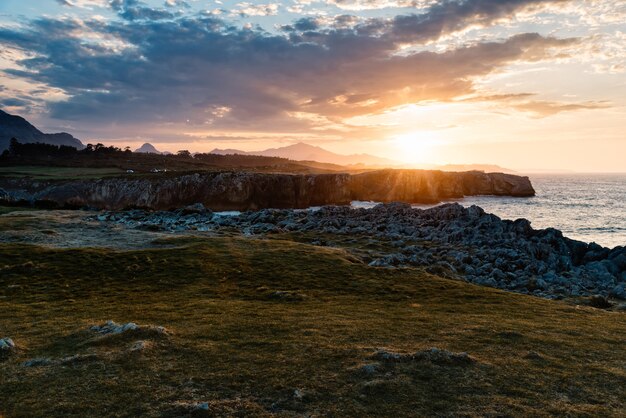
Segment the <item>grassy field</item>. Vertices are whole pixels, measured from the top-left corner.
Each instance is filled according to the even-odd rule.
[[[164,416],[467,416],[584,416],[623,417],[626,410],[626,315],[499,291],[433,276],[416,269],[376,269],[360,263],[344,251],[284,240],[225,237],[179,241],[176,248],[123,251],[95,249],[58,250],[11,244],[0,245],[0,337],[12,337],[20,349],[0,364],[0,417]],[[444,362],[420,358],[391,361],[372,358],[378,348],[397,353],[415,353],[432,347],[470,354],[473,362]],[[141,330],[100,338],[89,327],[109,320],[166,326],[168,335]],[[34,358],[50,358],[51,364],[27,368],[21,363]],[[144,350],[129,350],[139,340],[146,342]],[[195,409],[196,404],[205,402],[208,409]]]
[[[93,179],[112,176],[117,176],[126,172],[118,168],[94,168],[72,167],[29,166],[10,166],[6,167],[0,166],[0,177],[4,177],[19,178],[26,177],[39,180],[57,180],[80,179]]]
[[[26,207],[21,207],[1,206],[0,204],[0,215],[8,214],[9,213],[27,211],[31,211],[34,209]]]

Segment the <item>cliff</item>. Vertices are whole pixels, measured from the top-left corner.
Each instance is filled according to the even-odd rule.
[[[411,203],[435,203],[443,200],[471,195],[533,196],[535,192],[528,178],[499,173],[465,172],[460,173],[418,170],[379,170],[354,175],[346,174],[325,174],[307,175],[237,172],[199,173],[169,177],[137,178],[130,177],[54,182],[34,182],[26,180],[4,180],[0,185],[0,201],[10,202],[27,201],[31,203],[44,202],[51,206],[68,207],[88,206],[100,209],[120,209],[135,207],[158,210],[175,208],[199,202],[213,210],[255,210],[265,208],[304,208],[312,206],[348,204],[351,200],[368,200],[385,202],[396,201]]]

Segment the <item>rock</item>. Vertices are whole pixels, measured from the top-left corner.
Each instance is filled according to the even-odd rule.
[[[293,394],[293,398],[296,400],[301,401],[304,397],[304,396],[303,392],[299,389],[295,389]]]
[[[96,360],[100,357],[96,354],[76,354],[71,356],[65,357],[58,360],[54,363],[62,365],[74,364]]]
[[[546,281],[542,278],[538,279],[537,279],[535,283],[535,288],[542,290],[546,290],[549,287]]]
[[[286,301],[290,302],[301,301],[305,299],[304,295],[297,292],[291,291],[274,291],[268,294],[268,298],[274,300]]]
[[[589,298],[589,305],[596,308],[603,309],[607,309],[611,307],[612,307],[612,305],[608,300],[606,297],[599,295],[594,295]]]
[[[209,406],[208,402],[201,402],[196,405],[195,409],[200,410],[207,411],[209,410]]]
[[[139,352],[144,350],[147,348],[147,344],[145,341],[141,341],[141,340],[133,343],[133,344],[129,349],[130,352]]]
[[[476,361],[465,352],[455,353],[449,351],[436,348],[432,348],[424,351],[415,353],[414,358],[422,360],[427,360],[433,363],[447,365],[468,365]]]
[[[606,248],[600,246],[594,242],[593,242],[588,245],[588,250],[583,257],[582,262],[583,264],[589,263],[593,261],[598,261],[607,258],[608,254],[609,254],[610,250]]]
[[[380,369],[380,363],[371,363],[361,366],[359,369],[360,372],[366,375],[372,375],[377,373]]]
[[[91,327],[90,326],[90,330],[98,333],[104,336],[120,334],[133,331],[138,331],[151,332],[151,333],[167,335],[168,331],[162,326],[146,325],[140,326],[133,322],[122,324],[118,324],[111,320],[108,320],[105,324],[101,325],[95,325]]]
[[[388,260],[384,259],[376,259],[367,264],[371,267],[384,267],[389,268],[394,266],[390,264]]]
[[[542,360],[543,358],[541,355],[534,351],[529,351],[525,356],[524,354],[524,358],[530,360]]]
[[[621,283],[616,286],[613,289],[610,293],[610,297],[611,296],[618,299],[626,300],[626,283]]]
[[[414,355],[410,354],[403,354],[385,350],[386,349],[378,349],[372,356],[373,359],[389,362],[395,362],[412,360]]]
[[[23,368],[24,367],[37,367],[46,366],[50,365],[54,363],[51,359],[47,358],[36,358],[34,359],[28,360],[22,363]]]
[[[16,345],[12,339],[7,337],[0,339],[0,357],[5,357],[10,355],[14,353],[17,349]]]
[[[124,324],[118,324],[111,320],[109,320],[104,324],[99,326],[95,325],[90,328],[91,330],[99,333],[104,335],[113,334],[119,334],[125,332],[139,329],[138,325],[132,322]]]
[[[432,348],[414,353],[398,353],[389,351],[382,349],[377,351],[371,358],[387,362],[399,362],[422,361],[428,361],[435,364],[446,365],[465,365],[473,363],[475,360],[466,353],[454,353],[449,351],[436,348]]]
[[[614,267],[617,272],[622,272],[626,271],[626,248],[621,248],[620,251],[609,255],[609,261]]]
[[[180,212],[184,215],[197,214],[201,214],[203,215],[208,213],[209,212],[207,208],[201,203],[194,203],[194,204],[184,207]]]

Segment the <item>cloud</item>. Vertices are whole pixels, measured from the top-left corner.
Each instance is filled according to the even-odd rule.
[[[260,4],[255,4],[245,2],[237,4],[237,8],[231,10],[231,13],[235,15],[239,15],[243,17],[252,16],[273,16],[278,13],[279,5],[278,3]]]
[[[562,55],[562,49],[578,43],[578,39],[560,39],[532,33],[518,34],[498,41],[470,43],[441,52],[423,51],[398,54],[400,42],[424,42],[477,23],[486,24],[531,4],[543,3],[536,0],[464,1],[462,7],[449,3],[432,5],[418,18],[414,15],[398,16],[392,19],[361,20],[343,16],[324,27],[319,19],[300,19],[291,24],[288,32],[273,34],[257,28],[244,29],[209,14],[178,15],[163,9],[151,8],[136,0],[110,0],[111,8],[123,19],[107,20],[44,17],[30,21],[26,27],[0,27],[0,44],[27,51],[29,55],[18,62],[19,68],[4,68],[4,74],[63,91],[68,100],[48,102],[51,116],[64,120],[77,120],[94,123],[181,125],[194,129],[272,130],[279,132],[304,132],[314,130],[343,131],[343,118],[376,113],[395,106],[428,101],[446,101],[476,93],[474,81],[515,62],[551,59]],[[85,42],[85,28],[90,29],[94,42]],[[259,6],[267,12],[267,5]]]
[[[368,34],[383,33],[395,42],[414,43],[422,43],[438,39],[444,36],[475,27],[487,27],[504,20],[512,20],[516,14],[533,8],[536,13],[538,8],[561,3],[565,3],[569,0],[469,0],[459,1],[446,0],[432,4],[421,13],[417,14],[398,15],[391,19],[373,18],[358,27],[359,32]]]
[[[529,113],[534,117],[541,118],[551,116],[560,113],[581,110],[587,110],[604,109],[612,107],[611,103],[604,101],[589,101],[577,103],[539,100],[531,100],[537,95],[533,93],[507,93],[503,94],[476,94],[469,97],[457,101],[460,102],[483,102],[487,103],[494,102],[498,103],[499,110],[501,110],[501,103],[506,103],[508,108],[523,112]]]
[[[191,7],[187,1],[183,0],[165,0],[165,4],[163,4],[167,7],[180,7],[187,8]]]
[[[563,112],[582,110],[605,109],[612,106],[606,102],[598,102],[568,103],[545,101],[529,101],[520,103],[513,104],[513,108],[521,111],[528,112],[537,117],[545,117],[554,115]]]
[[[110,7],[122,18],[129,21],[140,20],[156,20],[171,19],[181,14],[164,9],[148,7],[145,3],[138,0],[109,0]]]
[[[63,6],[74,7],[84,8],[95,7],[109,7],[109,0],[56,0],[56,2]]]
[[[327,0],[326,3],[333,5],[341,9],[354,11],[371,10],[389,8],[415,8],[417,9],[422,8],[429,4],[434,3],[434,1],[428,0]]]

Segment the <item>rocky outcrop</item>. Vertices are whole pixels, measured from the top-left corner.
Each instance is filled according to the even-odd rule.
[[[503,220],[475,206],[465,208],[458,204],[447,204],[425,210],[415,209],[406,203],[380,204],[372,209],[353,209],[349,207],[324,207],[318,210],[301,211],[287,210],[263,210],[226,217],[206,211],[145,212],[133,211],[106,213],[96,216],[100,221],[117,223],[129,228],[172,231],[201,231],[238,230],[245,235],[258,235],[288,232],[314,233],[315,238],[310,242],[315,245],[326,245],[334,236],[366,241],[387,249],[373,251],[361,256],[363,261],[374,267],[421,267],[434,274],[462,279],[472,283],[551,298],[599,295],[626,300],[626,247],[605,248],[593,243],[589,244],[564,237],[557,229],[534,230],[527,219]]]
[[[9,201],[45,202],[60,207],[89,207],[104,209],[142,208],[156,210],[177,208],[198,202],[213,210],[254,210],[266,208],[303,208],[326,205],[344,205],[353,200],[370,200],[383,202],[400,201],[411,203],[433,203],[448,199],[472,195],[533,196],[534,191],[528,178],[499,173],[465,172],[458,173],[421,170],[379,170],[354,175],[346,174],[315,174],[307,175],[234,172],[197,173],[172,177],[138,178],[126,177],[75,181],[34,183],[23,180],[4,181],[0,186],[0,200]]]
[[[367,172],[352,176],[350,180],[350,189],[352,200],[365,200],[383,202],[399,201],[409,203],[436,203],[443,200],[475,195],[523,196],[533,196],[535,192],[528,177],[499,173],[486,173],[477,171],[461,172],[446,172],[434,170],[397,170],[387,169]]]

